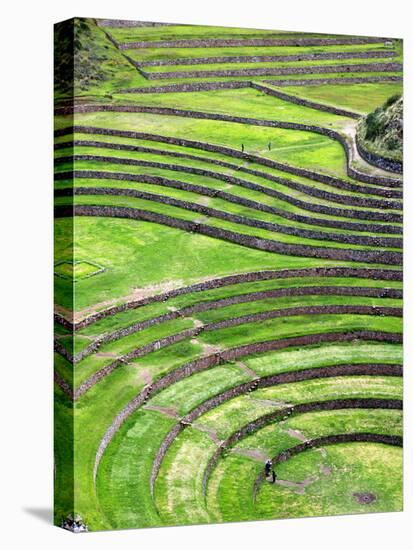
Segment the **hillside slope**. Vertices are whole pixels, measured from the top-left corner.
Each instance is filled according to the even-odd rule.
[[[381,156],[401,161],[403,152],[403,98],[397,95],[391,97],[380,107],[361,119],[358,125],[358,138],[362,146],[368,150]]]

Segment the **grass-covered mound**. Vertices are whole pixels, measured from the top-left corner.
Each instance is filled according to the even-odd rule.
[[[396,94],[387,99],[385,103],[360,120],[358,127],[358,137],[362,146],[369,150],[382,156],[402,161],[403,149],[403,98]]]

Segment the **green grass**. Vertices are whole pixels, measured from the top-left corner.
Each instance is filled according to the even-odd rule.
[[[259,155],[282,162],[289,162],[322,171],[328,171],[329,168],[344,175],[345,158],[342,146],[335,141],[324,136],[310,132],[264,127],[228,122],[185,118],[162,115],[131,113],[118,113],[114,116],[106,113],[91,113],[87,114],[76,114],[74,123],[79,124],[123,129],[135,131],[137,127],[141,132],[155,133],[168,136],[188,138],[218,145],[228,146],[240,151],[243,143],[245,152]],[[272,143],[272,150],[268,151],[268,142]],[[61,125],[65,125],[63,116]],[[318,147],[322,142],[323,148]]]
[[[253,227],[217,218],[206,218],[196,212],[179,207],[162,204],[151,200],[134,198],[123,196],[114,196],[109,198],[104,195],[80,195],[75,197],[74,204],[85,205],[99,205],[129,207],[166,215],[177,219],[201,223],[226,230],[284,243],[336,248],[348,248],[347,244],[331,241],[327,243],[322,239],[303,237]],[[351,249],[356,250],[371,249],[370,245],[358,244],[352,244]],[[56,201],[58,205],[68,204],[71,199],[64,199]]]
[[[326,103],[352,109],[362,114],[366,114],[383,104],[387,98],[401,91],[403,86],[402,82],[395,82],[393,83],[382,83],[378,84],[374,83],[352,84],[340,85],[302,86],[298,87],[290,86],[285,89],[286,92],[291,93],[313,100],[319,100]]]
[[[111,187],[135,187],[150,191],[161,189],[161,194],[167,194],[171,196],[196,198],[199,194],[189,191],[170,189],[165,186],[158,187],[154,184],[137,182],[129,180],[120,181],[115,179],[111,181],[110,172],[130,174],[157,176],[190,183],[211,189],[216,189],[272,206],[277,206],[287,211],[303,212],[306,208],[306,203],[314,203],[332,207],[361,211],[365,209],[379,211],[377,207],[361,207],[342,204],[346,197],[354,200],[358,198],[365,199],[383,200],[383,196],[378,198],[373,187],[372,194],[358,192],[356,183],[354,191],[343,190],[332,184],[316,182],[303,178],[291,178],[288,173],[274,170],[272,175],[286,177],[293,187],[297,183],[304,183],[304,189],[294,189],[287,183],[270,181],[266,176],[268,170],[259,170],[263,175],[257,176],[242,172],[237,172],[237,165],[217,168],[202,157],[198,160],[185,159],[172,157],[168,159],[157,151],[140,153],[138,157],[128,151],[119,151],[88,147],[84,148],[78,147],[76,155],[92,155],[98,158],[91,160],[79,159],[74,162],[76,170],[91,170],[108,172],[105,179],[93,177],[93,173],[87,178],[81,177],[75,178],[75,185],[81,187],[86,185],[101,186],[110,184]],[[257,183],[263,190],[251,190],[238,183],[227,183],[222,180],[222,174],[240,178],[245,182]],[[118,160],[123,158],[145,162],[154,162],[159,166],[151,167],[140,165],[122,165]],[[57,173],[65,173],[67,177],[70,173],[69,161],[64,161],[68,157],[64,155],[57,167]],[[191,165],[195,168],[215,173],[216,177],[209,175],[190,174],[184,170]],[[73,179],[62,179],[57,181],[56,189],[73,187]],[[212,206],[221,204],[224,199],[202,198],[203,203]],[[330,192],[334,197],[313,197],[313,190]],[[302,208],[288,202],[288,196],[305,203]],[[270,197],[268,193],[275,190],[283,194],[283,198]],[[273,215],[265,213],[265,220],[271,221]],[[166,163],[167,159],[174,166],[169,168]],[[320,144],[321,149],[328,144],[325,142]],[[308,145],[315,148],[316,143]],[[283,217],[282,223],[288,224]],[[337,215],[330,218],[337,219]],[[111,160],[105,160],[107,156]],[[257,212],[255,217],[261,214]]]
[[[401,319],[390,317],[386,318],[358,315],[333,315],[312,315],[310,320],[304,316],[298,316],[267,320],[253,324],[227,328],[202,334],[199,339],[208,344],[229,347],[240,345],[247,339],[251,342],[263,341],[278,338],[288,337],[321,332],[325,333],[330,332],[351,331],[364,330],[367,326],[371,330],[382,330],[392,332],[400,332],[402,328]]]
[[[143,63],[154,60],[176,60],[177,62],[181,59],[233,56],[282,55],[308,54],[329,52],[378,51],[387,51],[390,49],[380,44],[360,44],[356,45],[314,46],[267,46],[266,48],[250,46],[204,48],[146,48],[138,50],[127,50],[127,54],[132,58]]]
[[[213,274],[214,277],[256,270],[258,265],[260,269],[282,269],[303,266],[303,260],[295,257],[288,257],[244,248],[204,236],[190,234],[164,226],[156,226],[156,232],[152,223],[102,218],[86,218],[82,217],[75,220],[76,242],[76,251],[94,262],[105,265],[106,269],[99,277],[81,280],[77,283],[76,300],[76,309],[81,310],[88,306],[123,298],[136,290],[155,285],[160,289],[170,281],[174,281],[174,286],[181,286],[198,281]],[[56,291],[59,298],[59,305],[72,308],[72,294],[63,281],[56,280]],[[72,222],[68,219],[57,219],[55,226],[56,233],[65,234]],[[305,266],[336,265],[329,261],[307,259]],[[151,252],[155,249],[162,252],[162,264]]]
[[[92,263],[85,260],[71,261],[70,260],[57,263],[54,270],[55,275],[59,277],[75,281],[91,277],[100,273],[104,271],[104,267]]]
[[[227,458],[221,460],[210,481],[208,489],[208,508],[214,521],[227,521],[322,515],[322,505],[324,501],[324,514],[328,513],[328,503],[335,501],[334,513],[338,513],[345,503],[347,507],[346,513],[356,513],[362,511],[355,501],[348,499],[348,495],[341,495],[340,486],[330,482],[330,476],[320,475],[320,464],[335,471],[340,470],[342,483],[347,479],[354,492],[370,490],[376,491],[381,485],[385,490],[379,495],[385,500],[381,503],[382,509],[393,510],[400,510],[400,494],[392,489],[389,493],[387,481],[389,466],[400,484],[400,466],[401,450],[380,445],[364,444],[345,444],[349,451],[346,455],[347,459],[338,464],[329,462],[316,450],[306,452],[276,468],[279,479],[297,482],[310,478],[311,482],[304,490],[304,494],[300,496],[299,487],[284,487],[265,485],[259,493],[255,508],[252,499],[252,487],[254,479],[262,470],[262,463],[231,452]],[[281,425],[277,424],[265,428],[242,441],[237,447],[241,449],[259,449],[268,456],[272,456],[284,449],[299,444],[298,440],[286,434],[288,429],[298,430],[308,437],[316,437],[338,433],[365,431],[376,433],[397,433],[400,429],[400,413],[396,411],[346,410],[347,411],[316,412],[292,417]],[[375,450],[373,457],[375,464],[372,470],[363,468],[364,485],[360,485],[360,470],[353,465],[358,455],[354,449],[358,447],[362,448],[362,456],[366,455],[371,447]],[[380,468],[384,461],[388,468]],[[327,457],[330,449],[326,447]],[[277,502],[273,501],[278,495]]]
[[[384,58],[378,54],[375,58],[336,59],[319,59],[295,61],[275,61],[253,62],[243,61],[235,64],[231,62],[223,62],[211,64],[207,62],[200,64],[180,64],[178,59],[175,65],[155,66],[147,66],[143,65],[143,70],[151,75],[161,73],[195,71],[209,71],[228,70],[241,71],[247,69],[258,69],[275,68],[327,66],[360,64],[381,63],[385,63],[389,62],[389,58]]]
[[[249,29],[233,27],[190,25],[170,25],[172,26],[158,27],[120,28],[108,28],[111,35],[119,41],[138,41],[188,39],[195,39],[236,38],[240,39],[245,38],[284,38],[303,37],[303,33],[298,33],[274,30],[254,29]],[[305,33],[304,37],[334,37],[338,35],[322,35],[314,33]]]
[[[199,334],[121,365],[72,404],[57,387],[55,405],[55,523],[70,513],[78,513],[92,530],[319,515],[400,510],[402,505],[401,449],[368,443],[343,444],[305,452],[277,466],[278,477],[289,484],[262,484],[255,505],[252,499],[253,482],[263,468],[263,459],[300,443],[299,437],[313,438],[336,433],[365,432],[402,435],[401,410],[339,410],[293,415],[283,421],[274,423],[241,440],[219,460],[210,478],[206,498],[201,487],[204,470],[216,447],[216,438],[226,438],[248,422],[288,404],[351,398],[402,399],[402,377],[354,376],[316,379],[264,388],[233,398],[201,416],[175,439],[162,462],[152,499],[149,483],[154,458],[162,442],[179,418],[210,398],[259,376],[352,363],[402,364],[402,345],[361,340],[304,346],[251,355],[204,370],[152,394],[144,406],[133,412],[115,435],[102,457],[95,486],[93,476],[97,448],[116,417],[145,387],[183,365],[219,350],[257,342],[312,334],[374,330],[395,334],[402,331],[402,318],[347,314],[295,316],[252,322]],[[365,263],[338,262],[268,253],[157,224],[126,219],[81,217],[55,219],[55,297],[58,311],[77,320],[107,308],[209,279],[246,272],[344,265],[367,267]],[[174,59],[176,65],[146,68],[150,73],[226,68],[331,65],[375,62],[371,59],[307,61],[179,65],[182,58],[245,55],[271,55],[344,51],[389,51],[383,44],[293,47],[146,48],[121,52],[106,37],[105,30],[121,41],[203,38],[294,37],[300,33],[186,26],[101,29],[88,19],[90,35],[78,60],[79,77],[74,98],[88,103],[125,104],[176,108],[260,119],[312,124],[343,131],[355,123],[350,119],[277,99],[251,88],[180,93],[119,93],[124,89],[196,82],[243,80],[247,84],[251,77],[144,79],[122,53],[142,62],[160,59]],[[190,166],[238,177],[286,194],[284,201],[213,178],[160,167],[129,166],[103,161],[77,161],[74,168],[160,176],[219,190],[312,218],[317,217],[320,225],[292,221],[218,198],[144,183],[89,178],[56,182],[56,189],[76,186],[136,189],[208,206],[226,212],[292,227],[335,233],[369,235],[373,233],[323,227],[323,220],[350,220],[330,214],[318,214],[292,204],[287,198],[350,210],[374,210],[320,199],[264,178],[265,174],[357,199],[365,194],[336,188],[333,181],[322,183],[223,154],[149,140],[85,134],[78,130],[73,138],[143,146],[152,149],[145,153],[76,146],[75,154],[91,154],[171,163],[183,168]],[[344,151],[338,142],[315,133],[217,121],[151,114],[98,112],[55,117],[57,130],[72,124],[156,134],[227,147],[357,184],[348,176]],[[120,356],[166,336],[179,333],[198,324],[293,307],[320,305],[401,306],[401,299],[318,295],[257,300],[202,312],[164,322],[106,344],[74,366],[55,353],[55,371],[73,388]],[[348,286],[401,289],[402,282],[340,277],[300,277],[238,284],[168,299],[111,316],[76,332],[75,336],[56,323],[56,338],[71,353],[77,353],[106,333],[200,302],[271,289],[307,286]],[[369,112],[401,89],[401,83],[281,87],[288,93],[362,113]],[[139,207],[189,220],[204,217],[191,211],[139,199],[77,195],[75,204],[104,204]],[[210,218],[202,222],[251,235],[286,242],[341,248],[349,246],[321,239],[305,239]],[[342,76],[338,73],[264,77],[260,80],[307,79]],[[371,505],[358,504],[353,493],[373,492],[375,499]],[[69,135],[55,140],[68,146],[56,152],[56,159],[72,154]],[[242,167],[260,170],[264,176],[257,177],[241,171]],[[56,165],[57,173],[73,169],[70,162]],[[401,44],[395,40],[397,56],[387,62],[402,60]],[[183,159],[166,153],[194,154],[196,159]],[[56,90],[56,103],[68,97],[64,90]],[[228,168],[215,165],[210,160],[223,160],[232,164]],[[348,73],[344,76],[376,76],[382,73]],[[58,198],[55,204],[72,204],[72,198]],[[360,169],[373,173],[364,163]],[[102,78],[90,79],[97,72]],[[351,245],[355,249],[373,249]]]

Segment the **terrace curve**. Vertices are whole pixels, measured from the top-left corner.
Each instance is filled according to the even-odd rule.
[[[55,193],[55,197],[74,196],[116,196],[137,198],[176,207],[196,213],[200,213],[209,217],[224,220],[241,225],[263,229],[272,232],[312,239],[365,246],[375,246],[383,248],[402,248],[402,239],[393,237],[372,236],[325,232],[288,226],[264,221],[254,218],[234,214],[199,204],[167,196],[150,193],[129,188],[95,187],[70,187],[59,189]],[[142,176],[142,182],[169,187],[170,180],[160,179],[152,176]],[[198,186],[187,185],[180,182],[171,182],[173,188],[195,191]],[[228,194],[219,192],[212,196],[223,198]],[[204,188],[200,194],[210,196],[208,188]],[[238,198],[233,199],[231,194],[231,202],[239,204]],[[245,205],[242,198],[240,202]],[[105,173],[110,178],[109,173]],[[97,179],[100,179],[100,174]]]
[[[400,334],[371,331],[355,331],[350,333],[321,333],[289,338],[272,340],[243,345],[206,356],[183,365],[163,376],[152,384],[147,386],[132,399],[116,416],[101,440],[96,454],[93,477],[95,481],[101,459],[108,445],[127,418],[139,408],[151,397],[160,391],[179,381],[196,373],[217,366],[221,363],[256,353],[260,353],[283,349],[290,347],[311,345],[332,342],[344,342],[358,339],[394,343],[401,343],[402,339]]]
[[[247,247],[275,253],[296,256],[312,257],[336,260],[361,262],[390,265],[402,265],[402,253],[392,251],[345,249],[282,243],[277,241],[255,237],[211,226],[201,223],[189,221],[141,209],[126,207],[90,205],[74,205],[66,206],[60,205],[55,208],[55,218],[64,217],[82,216],[93,217],[110,217],[146,221],[177,228],[186,231],[193,232],[235,243]]]
[[[312,448],[343,443],[353,443],[357,442],[374,443],[378,443],[400,447],[404,446],[402,437],[394,435],[379,434],[373,433],[356,433],[358,432],[350,434],[337,434],[313,439],[284,451],[273,458],[273,464],[277,464],[283,462],[296,455]],[[263,481],[262,473],[254,482],[253,496],[254,502],[260,486]]]
[[[125,311],[138,308],[152,303],[164,301],[174,297],[192,293],[196,293],[212,289],[220,288],[241,283],[253,282],[291,278],[306,277],[354,277],[365,279],[392,281],[402,281],[403,275],[401,270],[369,268],[358,268],[339,266],[341,267],[323,267],[296,269],[268,270],[235,274],[211,279],[151,296],[138,300],[132,300],[116,306],[112,306],[90,315],[77,323],[73,323],[59,314],[55,314],[55,321],[71,331],[76,331],[91,325],[100,320]]]
[[[323,135],[339,142],[342,146],[345,152],[347,160],[347,171],[349,176],[367,183],[372,182],[379,183],[384,186],[400,186],[401,182],[395,178],[379,176],[371,176],[353,169],[350,166],[355,153],[355,149],[346,134],[342,134],[332,129],[314,125],[292,122],[258,119],[198,111],[160,107],[155,107],[136,105],[132,105],[74,104],[67,107],[62,107],[55,110],[56,115],[63,114],[102,112],[118,112],[141,113],[183,117],[198,119],[224,121],[257,126],[305,131],[312,132]],[[307,170],[300,168],[300,175],[306,176]]]
[[[302,287],[283,287],[285,288],[240,294],[215,300],[196,302],[188,306],[154,317],[138,322],[103,335],[74,355],[70,354],[56,339],[54,349],[74,365],[96,351],[103,344],[111,342],[160,323],[182,317],[189,316],[197,312],[207,311],[231,305],[278,297],[295,296],[357,296],[383,298],[402,298],[401,290],[392,288],[386,289],[372,287],[334,286],[323,287],[319,286],[306,286]]]
[[[180,420],[167,435],[159,448],[153,463],[150,481],[150,489],[153,497],[154,486],[164,458],[169,448],[180,433],[202,415],[229,400],[260,388],[317,379],[330,378],[341,376],[368,375],[401,376],[401,366],[392,365],[367,365],[343,365],[297,371],[270,376],[242,384],[207,400],[180,419]],[[240,428],[220,444],[207,466],[203,479],[203,489],[205,495],[207,487],[208,480],[222,453],[241,439],[274,422],[294,414],[303,414],[309,412],[333,410],[351,408],[389,408],[402,409],[402,402],[398,400],[367,398],[350,398],[302,403],[275,410],[260,417],[248,423]]]

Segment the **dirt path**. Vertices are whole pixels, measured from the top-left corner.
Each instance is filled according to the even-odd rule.
[[[260,378],[258,374],[244,363],[240,361],[239,361],[234,364],[239,367],[248,375],[253,379],[256,379]]]
[[[352,154],[353,162],[350,161],[350,166],[352,166],[360,171],[369,175],[375,175],[383,177],[387,177],[400,178],[397,174],[383,170],[368,163],[359,155],[356,145],[356,131],[357,121],[350,121],[341,127],[343,132],[346,136],[351,149]]]
[[[220,444],[222,440],[218,437],[216,430],[215,430],[205,425],[193,423],[195,424],[191,424],[191,427],[200,431],[208,434],[214,442],[218,445]]]
[[[110,300],[103,301],[74,312],[59,305],[55,305],[55,312],[61,315],[71,322],[76,323],[95,313],[114,305],[125,304],[146,298],[158,294],[167,292],[183,286],[184,282],[181,280],[175,280],[162,283],[160,283],[140,288],[136,288],[128,295]]]
[[[251,458],[260,462],[264,463],[265,461],[268,457],[263,450],[259,449],[247,449],[234,447],[232,450],[234,453]]]
[[[159,412],[169,417],[178,419],[179,417],[177,410],[173,407],[166,407],[154,405],[147,405],[143,407],[143,408],[147,410],[150,410]]]

